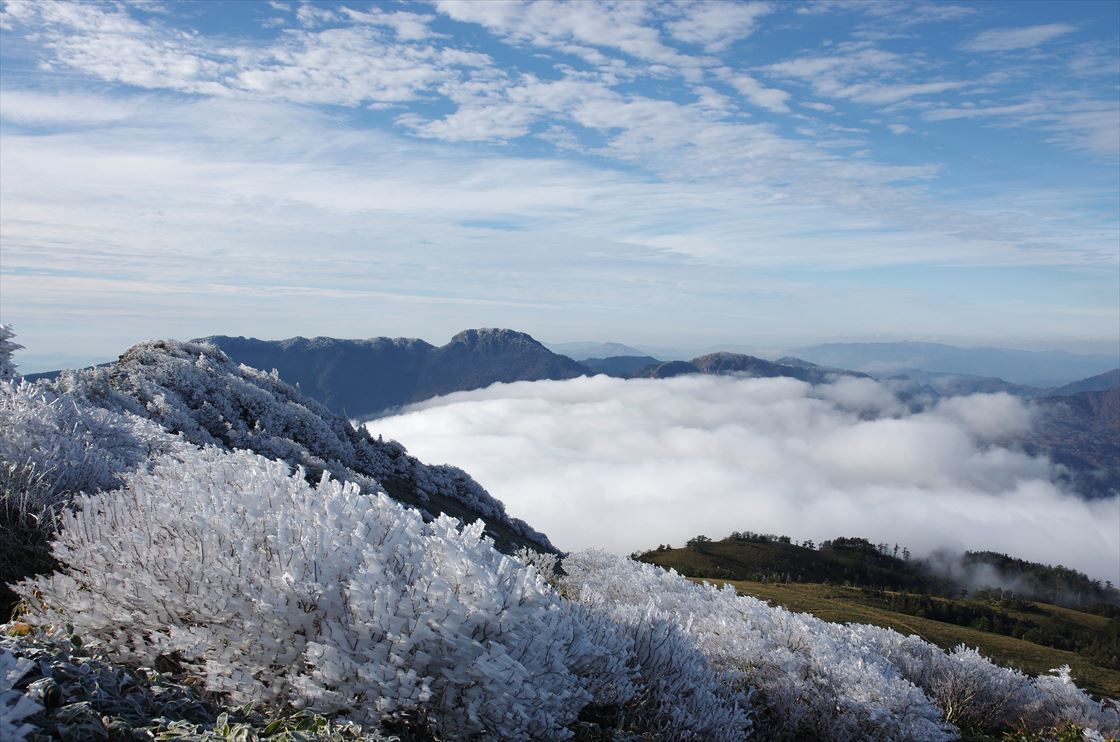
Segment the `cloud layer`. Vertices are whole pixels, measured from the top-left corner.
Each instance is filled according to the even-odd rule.
[[[699,533],[718,539],[737,529],[788,534],[797,540],[855,536],[905,545],[920,556],[937,548],[998,550],[1024,558],[1075,567],[1101,579],[1120,581],[1120,502],[1114,499],[1089,503],[1064,492],[1052,483],[1050,463],[999,444],[1030,426],[1030,412],[1007,394],[951,399],[921,414],[905,413],[885,388],[865,379],[814,388],[796,380],[690,376],[666,380],[619,380],[601,376],[560,382],[521,382],[434,399],[409,408],[403,414],[367,423],[371,430],[400,440],[425,461],[460,465],[505,503],[510,512],[544,531],[563,549],[602,547],[618,552],[648,549],[660,543],[680,544]]]

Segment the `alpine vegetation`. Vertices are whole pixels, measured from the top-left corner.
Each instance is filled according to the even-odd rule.
[[[420,464],[398,445],[362,433],[269,374],[234,364],[210,345],[161,342],[134,347],[110,368],[67,373],[53,383],[0,383],[0,458],[11,539],[50,547],[49,557],[5,573],[21,600],[17,627],[40,643],[62,635],[136,675],[158,667],[175,683],[200,687],[219,703],[264,709],[270,714],[308,714],[358,726],[370,734],[392,729],[441,738],[620,738],[697,739],[947,740],[963,725],[995,732],[1016,729],[1043,731],[1065,722],[1112,736],[1120,733],[1117,705],[1094,699],[1077,688],[1066,669],[1037,679],[997,666],[965,647],[948,653],[914,636],[858,625],[838,625],[785,610],[628,559],[593,551],[559,557],[545,536],[505,514],[504,508],[461,471]],[[17,740],[45,722],[16,653],[0,655],[0,732]]]
[[[39,626],[69,625],[123,663],[151,667],[162,657],[176,657],[185,670],[236,704],[252,703],[337,714],[371,727],[389,721],[413,725],[452,739],[479,734],[508,738],[564,738],[584,706],[631,705],[635,726],[645,723],[697,738],[742,736],[749,728],[746,693],[720,683],[702,652],[669,620],[616,624],[604,613],[561,598],[534,568],[501,553],[483,536],[481,522],[466,527],[444,515],[430,522],[383,495],[365,496],[357,485],[323,477],[316,487],[286,465],[244,451],[229,453],[211,448],[164,458],[149,471],[129,474],[122,490],[78,498],[78,511],[64,513],[54,553],[64,570],[22,583],[17,589],[31,609],[23,620]]]
[[[574,598],[623,618],[636,610],[670,618],[694,640],[711,662],[714,669],[755,690],[756,729],[764,739],[810,739],[833,740],[878,739],[936,740],[957,738],[956,724],[985,729],[1049,729],[1067,721],[1111,735],[1120,734],[1120,703],[1095,700],[1075,686],[1066,667],[1055,670],[1056,675],[1033,678],[991,662],[963,646],[948,653],[918,637],[863,624],[840,625],[772,606],[755,598],[737,595],[732,587],[693,583],[676,573],[597,551],[586,551],[564,559],[566,591]]]

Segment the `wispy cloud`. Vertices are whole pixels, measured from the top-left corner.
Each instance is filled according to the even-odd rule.
[[[966,87],[968,83],[956,81],[940,81],[912,84],[889,84],[881,85],[862,83],[843,88],[835,93],[836,97],[847,98],[863,102],[885,105],[891,105],[914,97],[934,95],[950,90],[956,90]]]
[[[1044,44],[1059,37],[1067,35],[1077,30],[1075,26],[1063,23],[1054,23],[1025,27],[993,29],[985,30],[963,45],[964,49],[977,52],[997,52],[1031,48]]]
[[[657,28],[649,23],[657,9],[655,5],[643,3],[553,2],[541,0],[505,0],[501,2],[473,2],[469,0],[436,0],[435,6],[438,11],[457,21],[479,24],[510,41],[562,51],[574,44],[616,50],[638,60],[659,63],[694,71],[698,61],[663,43]],[[683,31],[700,37],[703,33],[703,26],[685,26]],[[709,41],[717,40],[716,36],[708,36]]]
[[[754,104],[766,109],[780,113],[789,113],[788,102],[791,96],[789,92],[779,89],[765,86],[756,79],[746,74],[731,74],[725,80],[740,93]]]
[[[598,328],[592,303],[638,332],[656,315],[662,327],[734,328],[738,318],[779,317],[791,328],[807,295],[830,322],[839,315],[860,326],[888,315],[924,323],[915,310],[885,311],[907,303],[882,277],[853,300],[844,271],[914,271],[916,266],[1056,268],[1097,281],[1115,262],[1115,209],[1101,193],[1086,206],[1080,179],[1107,182],[1099,154],[1115,151],[1116,118],[1108,75],[1085,72],[1116,47],[1081,24],[1083,43],[1053,47],[1063,53],[985,57],[983,66],[956,53],[964,30],[948,23],[936,34],[894,39],[905,22],[941,23],[967,14],[969,36],[998,20],[980,8],[888,2],[809,5],[806,11],[833,13],[826,26],[782,3],[487,2],[345,6],[298,3],[254,4],[251,13],[225,14],[220,4],[169,5],[156,14],[123,3],[12,2],[3,4],[5,62],[0,87],[4,267],[32,277],[57,269],[153,283],[170,272],[212,289],[198,268],[260,274],[261,286],[275,287],[298,266],[312,289],[358,307],[361,284],[390,282],[404,295],[433,295],[477,309],[484,298],[567,307],[557,316]],[[422,310],[385,292],[351,314],[410,323],[387,332],[462,329],[421,323]],[[1061,158],[1066,178],[1055,188],[1034,185],[1029,151]],[[532,311],[506,319],[470,309],[447,323],[560,325]],[[984,126],[1018,126],[1015,154],[973,143]],[[0,293],[5,313],[33,299],[26,281]],[[267,305],[276,322],[311,322],[280,301]],[[1052,303],[1085,311],[1083,294],[1067,291]],[[317,313],[317,321],[359,323],[337,308]],[[875,295],[862,319],[843,307]],[[994,172],[1009,173],[996,185],[968,189]],[[227,315],[249,316],[220,294]],[[665,295],[694,308],[692,315],[670,307]],[[375,300],[398,307],[393,314],[370,310]],[[92,284],[80,284],[71,296],[93,296]]]
[[[807,55],[771,64],[766,69],[772,76],[799,81],[810,86],[816,95],[838,100],[852,101],[878,107],[894,105],[912,98],[933,96],[970,87],[971,83],[960,80],[928,80],[917,82],[909,80],[925,63],[898,53],[882,49],[869,42],[857,42],[842,45],[827,54]]]
[[[969,17],[978,14],[977,8],[946,2],[927,2],[903,0],[816,0],[798,8],[796,12],[800,15],[820,15],[833,13],[862,14],[874,19],[887,19],[892,26],[908,27],[914,25],[947,22]]]
[[[971,119],[989,120],[1004,126],[1034,126],[1050,133],[1050,140],[1070,150],[1114,158],[1120,156],[1120,106],[1116,102],[1063,94],[1035,95],[1027,101],[1002,105],[972,105],[950,108],[933,108],[922,113],[922,119],[932,122]]]
[[[712,53],[724,51],[733,43],[750,35],[755,29],[760,18],[774,11],[774,5],[769,2],[716,3],[699,1],[678,3],[675,8],[680,15],[667,22],[666,27],[670,35],[679,41],[698,45]]]
[[[432,45],[393,43],[376,26],[391,27],[402,41],[428,39],[425,16],[403,13],[348,13],[352,26],[288,31],[273,44],[215,45],[203,37],[136,20],[125,11],[110,5],[17,2],[4,6],[8,21],[39,27],[53,56],[52,65],[72,68],[105,80],[143,88],[172,90],[205,95],[279,98],[302,103],[320,103],[351,106],[410,101],[450,80],[458,80],[466,70],[489,65],[490,59],[484,54]],[[319,13],[312,26],[339,18],[335,13],[303,4],[300,9]]]

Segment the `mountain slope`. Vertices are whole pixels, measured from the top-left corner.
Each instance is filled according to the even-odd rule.
[[[275,376],[237,364],[211,344],[156,341],[133,346],[112,367],[65,372],[47,388],[92,406],[149,420],[195,445],[248,450],[304,468],[308,479],[317,481],[323,471],[360,484],[364,492],[382,489],[397,500],[429,514],[445,513],[466,522],[485,520],[487,533],[506,551],[525,546],[554,551],[547,537],[505,513],[504,506],[461,470],[448,466],[426,466],[408,454],[398,442],[377,440]]]
[[[496,382],[572,378],[587,374],[587,369],[565,356],[554,354],[527,334],[508,330],[486,328],[461,332],[440,348],[418,339],[394,338],[353,340],[319,337],[310,339],[299,337],[275,342],[241,337],[215,336],[201,339],[218,347],[234,361],[265,370],[276,369],[280,377],[332,411],[353,418],[370,416],[391,408],[448,393],[481,388]]]
[[[1072,485],[1078,493],[1091,497],[1102,497],[1120,491],[1120,386],[1106,391],[1087,391],[1071,395],[1042,397],[1035,400],[1036,420],[1030,434],[1021,441],[1030,453],[1045,453],[1054,461],[1068,468]]]
[[[860,538],[846,538],[822,543],[819,548],[790,542],[789,538],[740,532],[718,542],[697,536],[681,549],[663,545],[637,556],[638,560],[671,569],[697,580],[732,583],[740,592],[769,599],[792,610],[806,611],[826,620],[870,623],[919,634],[924,638],[949,649],[965,641],[1011,665],[1036,673],[1066,663],[1077,667],[1079,682],[1089,682],[1097,693],[1113,696],[1120,692],[1120,593],[1071,569],[1028,562],[991,552],[968,552],[954,557],[944,553],[928,560],[900,559]]]
[[[1000,378],[976,375],[925,371],[918,369],[904,369],[895,374],[879,378],[897,391],[913,395],[927,394],[939,397],[959,396],[980,393],[989,394],[1003,392],[1025,398],[1031,398],[1048,394],[1047,389],[1026,385],[1012,383]]]
[[[1107,391],[1120,385],[1120,368],[1112,370],[1059,387],[1046,390],[1046,396],[1067,396],[1085,392],[1094,392]]]
[[[714,375],[738,375],[756,378],[788,377],[814,384],[826,382],[840,375],[868,378],[866,374],[819,366],[796,359],[797,363],[772,362],[752,356],[723,352],[718,352],[697,357],[689,361],[672,361],[648,367],[631,375],[636,378],[667,378],[694,373]]]

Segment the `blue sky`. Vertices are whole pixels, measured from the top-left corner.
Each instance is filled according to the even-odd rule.
[[[10,1],[0,17],[0,317],[15,326],[29,352],[111,357],[139,339],[216,334],[446,337],[467,326],[509,326],[550,341],[593,339],[694,347],[726,342],[771,347],[825,340],[902,339],[1097,350],[1120,343],[1120,7],[1118,3],[667,2],[183,3],[139,1],[90,4]]]

